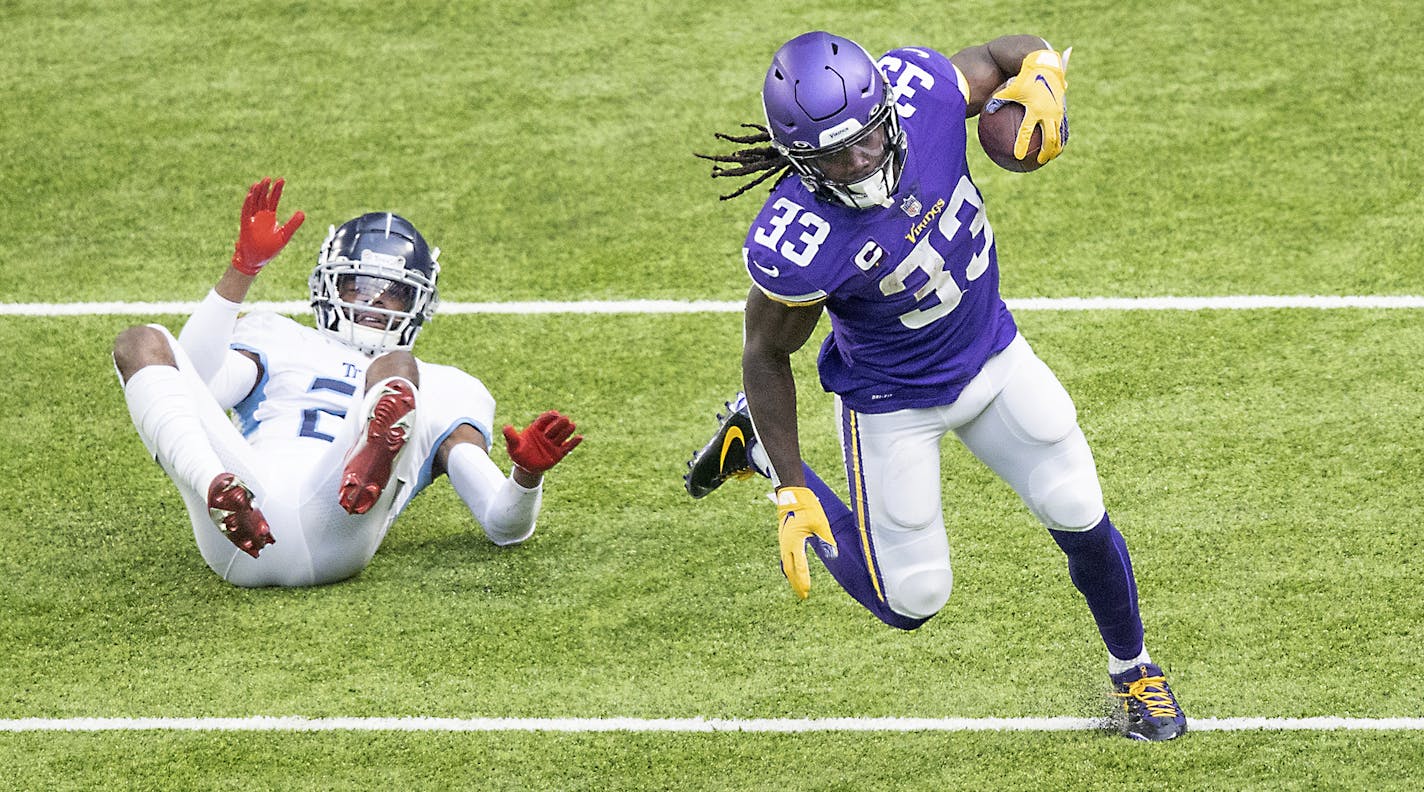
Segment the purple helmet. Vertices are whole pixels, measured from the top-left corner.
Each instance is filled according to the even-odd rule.
[[[764,82],[762,97],[773,145],[788,158],[808,190],[857,208],[887,204],[896,187],[905,155],[905,140],[895,108],[895,97],[887,80],[865,49],[847,39],[818,31],[800,35],[783,45],[775,54]]]

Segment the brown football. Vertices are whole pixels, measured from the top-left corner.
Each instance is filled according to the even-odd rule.
[[[1025,115],[1024,107],[1015,101],[1002,104],[994,113],[981,113],[978,117],[978,137],[984,151],[995,164],[1009,171],[1023,172],[1034,171],[1041,166],[1037,159],[1042,141],[1042,130],[1036,127],[1033,131],[1027,153],[1022,160],[1013,157],[1014,144]]]

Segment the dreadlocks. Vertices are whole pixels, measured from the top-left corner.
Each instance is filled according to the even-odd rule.
[[[721,155],[708,155],[694,152],[694,156],[714,162],[733,164],[737,167],[722,167],[714,165],[711,172],[712,178],[744,176],[761,172],[759,176],[729,194],[720,196],[723,201],[737,197],[773,176],[785,176],[791,162],[774,147],[769,145],[758,147],[754,144],[770,143],[771,137],[766,127],[756,124],[745,124],[741,127],[757,130],[755,134],[735,135],[714,132],[716,139],[747,146],[727,154]]]

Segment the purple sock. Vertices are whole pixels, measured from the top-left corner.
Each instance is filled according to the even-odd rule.
[[[824,543],[814,537],[810,542],[811,546],[836,581],[858,602],[884,623],[902,630],[913,630],[926,622],[928,618],[913,618],[894,612],[877,593],[867,565],[861,537],[852,512],[828,486],[807,465],[802,465],[808,488],[817,496],[831,525],[832,533],[836,540],[838,555],[828,559]]]
[[[1141,653],[1143,646],[1143,628],[1138,607],[1136,584],[1125,540],[1105,514],[1103,519],[1088,531],[1069,531],[1049,530],[1050,534],[1067,556],[1071,581],[1085,597],[1103,639],[1110,653],[1119,659],[1133,659]]]

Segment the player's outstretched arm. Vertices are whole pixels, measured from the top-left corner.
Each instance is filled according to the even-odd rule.
[[[508,478],[489,457],[485,438],[470,425],[461,425],[447,438],[437,453],[435,473],[447,473],[454,488],[490,540],[501,547],[521,542],[532,536],[541,503],[543,474],[559,462],[582,441],[582,435],[574,435],[575,423],[556,411],[547,411],[522,431],[506,425],[505,438],[514,466]]]
[[[778,485],[804,486],[799,448],[796,388],[789,357],[806,343],[821,317],[822,305],[792,306],[771,299],[754,285],[748,295],[744,316],[743,385],[759,442],[767,453]]]
[[[541,480],[544,473],[556,465],[583,440],[583,436],[574,434],[576,426],[569,418],[554,410],[544,412],[523,430],[517,430],[511,425],[504,425],[503,430],[508,454],[514,463],[512,477],[525,486],[536,486]]]
[[[806,487],[799,448],[795,382],[789,356],[806,343],[822,314],[822,306],[789,306],[772,300],[754,286],[748,296],[745,314],[745,340],[743,358],[743,385],[758,440],[766,451],[773,467],[778,513],[778,536],[782,569],[798,598],[807,598],[810,584],[805,542],[815,535],[834,548],[835,544],[826,515],[815,495]]]
[[[298,211],[282,226],[276,224],[276,211],[285,182],[264,178],[250,187],[242,207],[239,232],[230,266],[184,326],[178,339],[201,377],[211,387],[220,374],[225,384],[219,389],[248,392],[260,377],[260,367],[250,354],[233,352],[229,348],[239,309],[257,273],[281,251],[304,220],[304,213]]]

